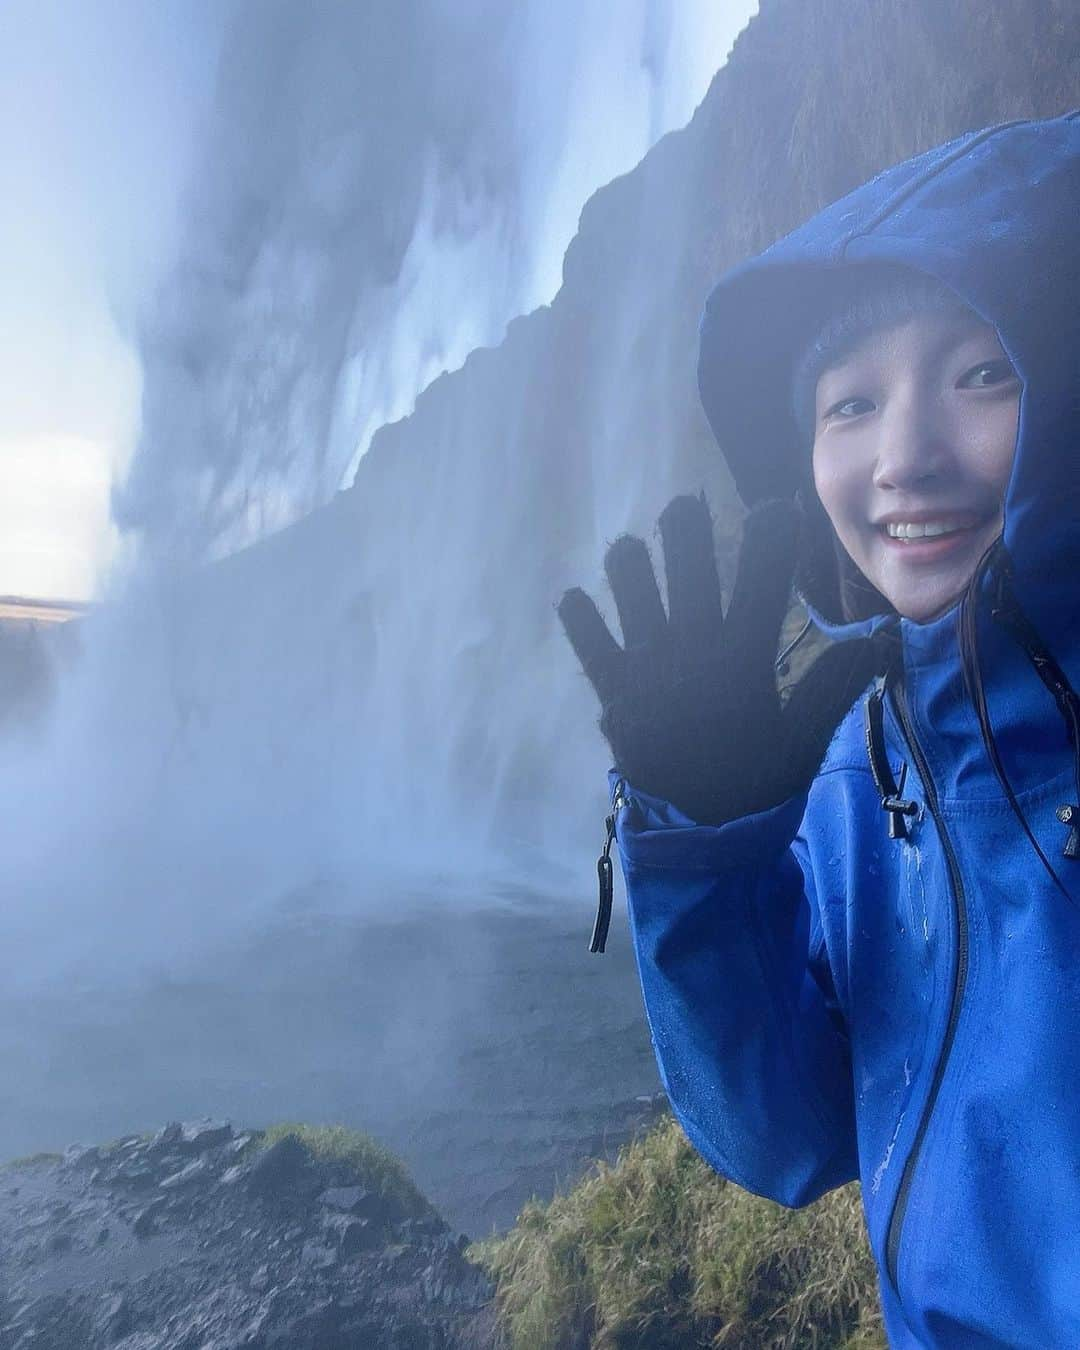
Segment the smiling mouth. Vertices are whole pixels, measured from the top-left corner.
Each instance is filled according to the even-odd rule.
[[[943,537],[971,530],[977,524],[969,517],[964,518],[945,518],[934,521],[912,522],[886,522],[882,528],[890,539],[905,542]]]

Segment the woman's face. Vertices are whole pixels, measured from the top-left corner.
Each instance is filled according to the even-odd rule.
[[[1014,458],[1021,385],[993,329],[973,314],[929,312],[870,334],[819,378],[816,395],[813,471],[816,489],[840,541],[859,569],[903,617],[922,622],[938,617],[958,600],[983,554],[1001,532],[1004,498]]]

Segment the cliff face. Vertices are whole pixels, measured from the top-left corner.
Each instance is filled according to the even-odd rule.
[[[658,511],[675,492],[705,488],[720,525],[722,566],[730,569],[740,509],[700,411],[695,386],[696,327],[704,296],[715,276],[880,168],[968,128],[1018,116],[1055,114],[1080,101],[1080,10],[1059,0],[911,0],[765,0],[689,127],[662,140],[637,169],[593,196],[565,260],[564,285],[553,304],[513,323],[501,347],[475,352],[460,371],[434,382],[410,417],[378,432],[350,490],[297,526],[150,601],[132,624],[111,626],[106,667],[123,672],[102,698],[133,747],[137,774],[149,739],[168,745],[167,767],[154,760],[154,794],[135,794],[158,849],[168,848],[172,820],[185,820],[187,856],[213,856],[224,817],[235,840],[256,840],[262,860],[287,859],[291,871],[417,858],[455,869],[503,849],[529,864],[577,862],[595,846],[602,821],[606,751],[595,729],[594,701],[556,625],[553,602],[572,583],[598,592],[604,544],[625,529],[650,536]]]
[[[567,585],[598,589],[603,544],[625,529],[650,535],[656,515],[672,494],[704,487],[722,526],[723,564],[730,567],[738,508],[699,409],[695,385],[696,328],[703,298],[716,275],[885,166],[971,127],[1020,116],[1057,114],[1080,100],[1080,11],[1063,3],[928,1],[900,6],[882,0],[769,0],[741,38],[690,127],[663,140],[635,171],[594,195],[565,261],[564,285],[553,305],[515,323],[501,348],[476,352],[462,370],[435,383],[409,418],[379,432],[350,492],[314,519],[238,565],[254,575],[261,552],[297,576],[311,563],[315,535],[350,606],[330,616],[326,640],[354,642],[357,726],[383,782],[368,811],[389,799],[388,830],[411,802],[421,818],[500,839],[519,838],[550,854],[596,835],[605,752],[595,731],[593,702],[556,627],[551,605]]]

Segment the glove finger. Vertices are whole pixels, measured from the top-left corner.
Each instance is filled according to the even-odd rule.
[[[837,643],[827,648],[795,686],[783,710],[786,742],[793,760],[800,760],[802,773],[808,781],[817,770],[839,723],[874,678],[885,669],[885,653],[873,641],[862,639]]]
[[[604,565],[617,607],[625,648],[652,646],[665,641],[667,620],[647,547],[640,538],[624,534],[607,549]]]
[[[593,600],[580,587],[565,591],[557,607],[557,613],[567,637],[586,675],[594,687],[602,702],[607,702],[616,687],[623,653],[606,625]]]
[[[726,619],[728,649],[737,657],[740,670],[748,680],[757,681],[772,677],[782,624],[789,605],[798,544],[799,511],[792,502],[771,500],[756,506],[746,519],[735,584]]]
[[[723,624],[722,596],[716,561],[712,520],[703,492],[699,497],[684,495],[674,498],[664,509],[658,520],[664,553],[669,619],[671,627],[683,642],[699,639],[714,641],[720,636]]]

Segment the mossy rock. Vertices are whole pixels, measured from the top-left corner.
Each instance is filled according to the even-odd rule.
[[[0,1172],[25,1170],[48,1164],[51,1165],[59,1163],[62,1159],[62,1154],[51,1151],[42,1151],[9,1160],[0,1165]]]
[[[244,1158],[251,1158],[287,1137],[294,1138],[335,1185],[357,1184],[382,1198],[394,1219],[429,1217],[436,1212],[410,1178],[403,1163],[391,1152],[369,1134],[340,1125],[318,1126],[292,1122],[280,1122],[261,1130],[251,1131],[252,1138],[244,1151]]]

